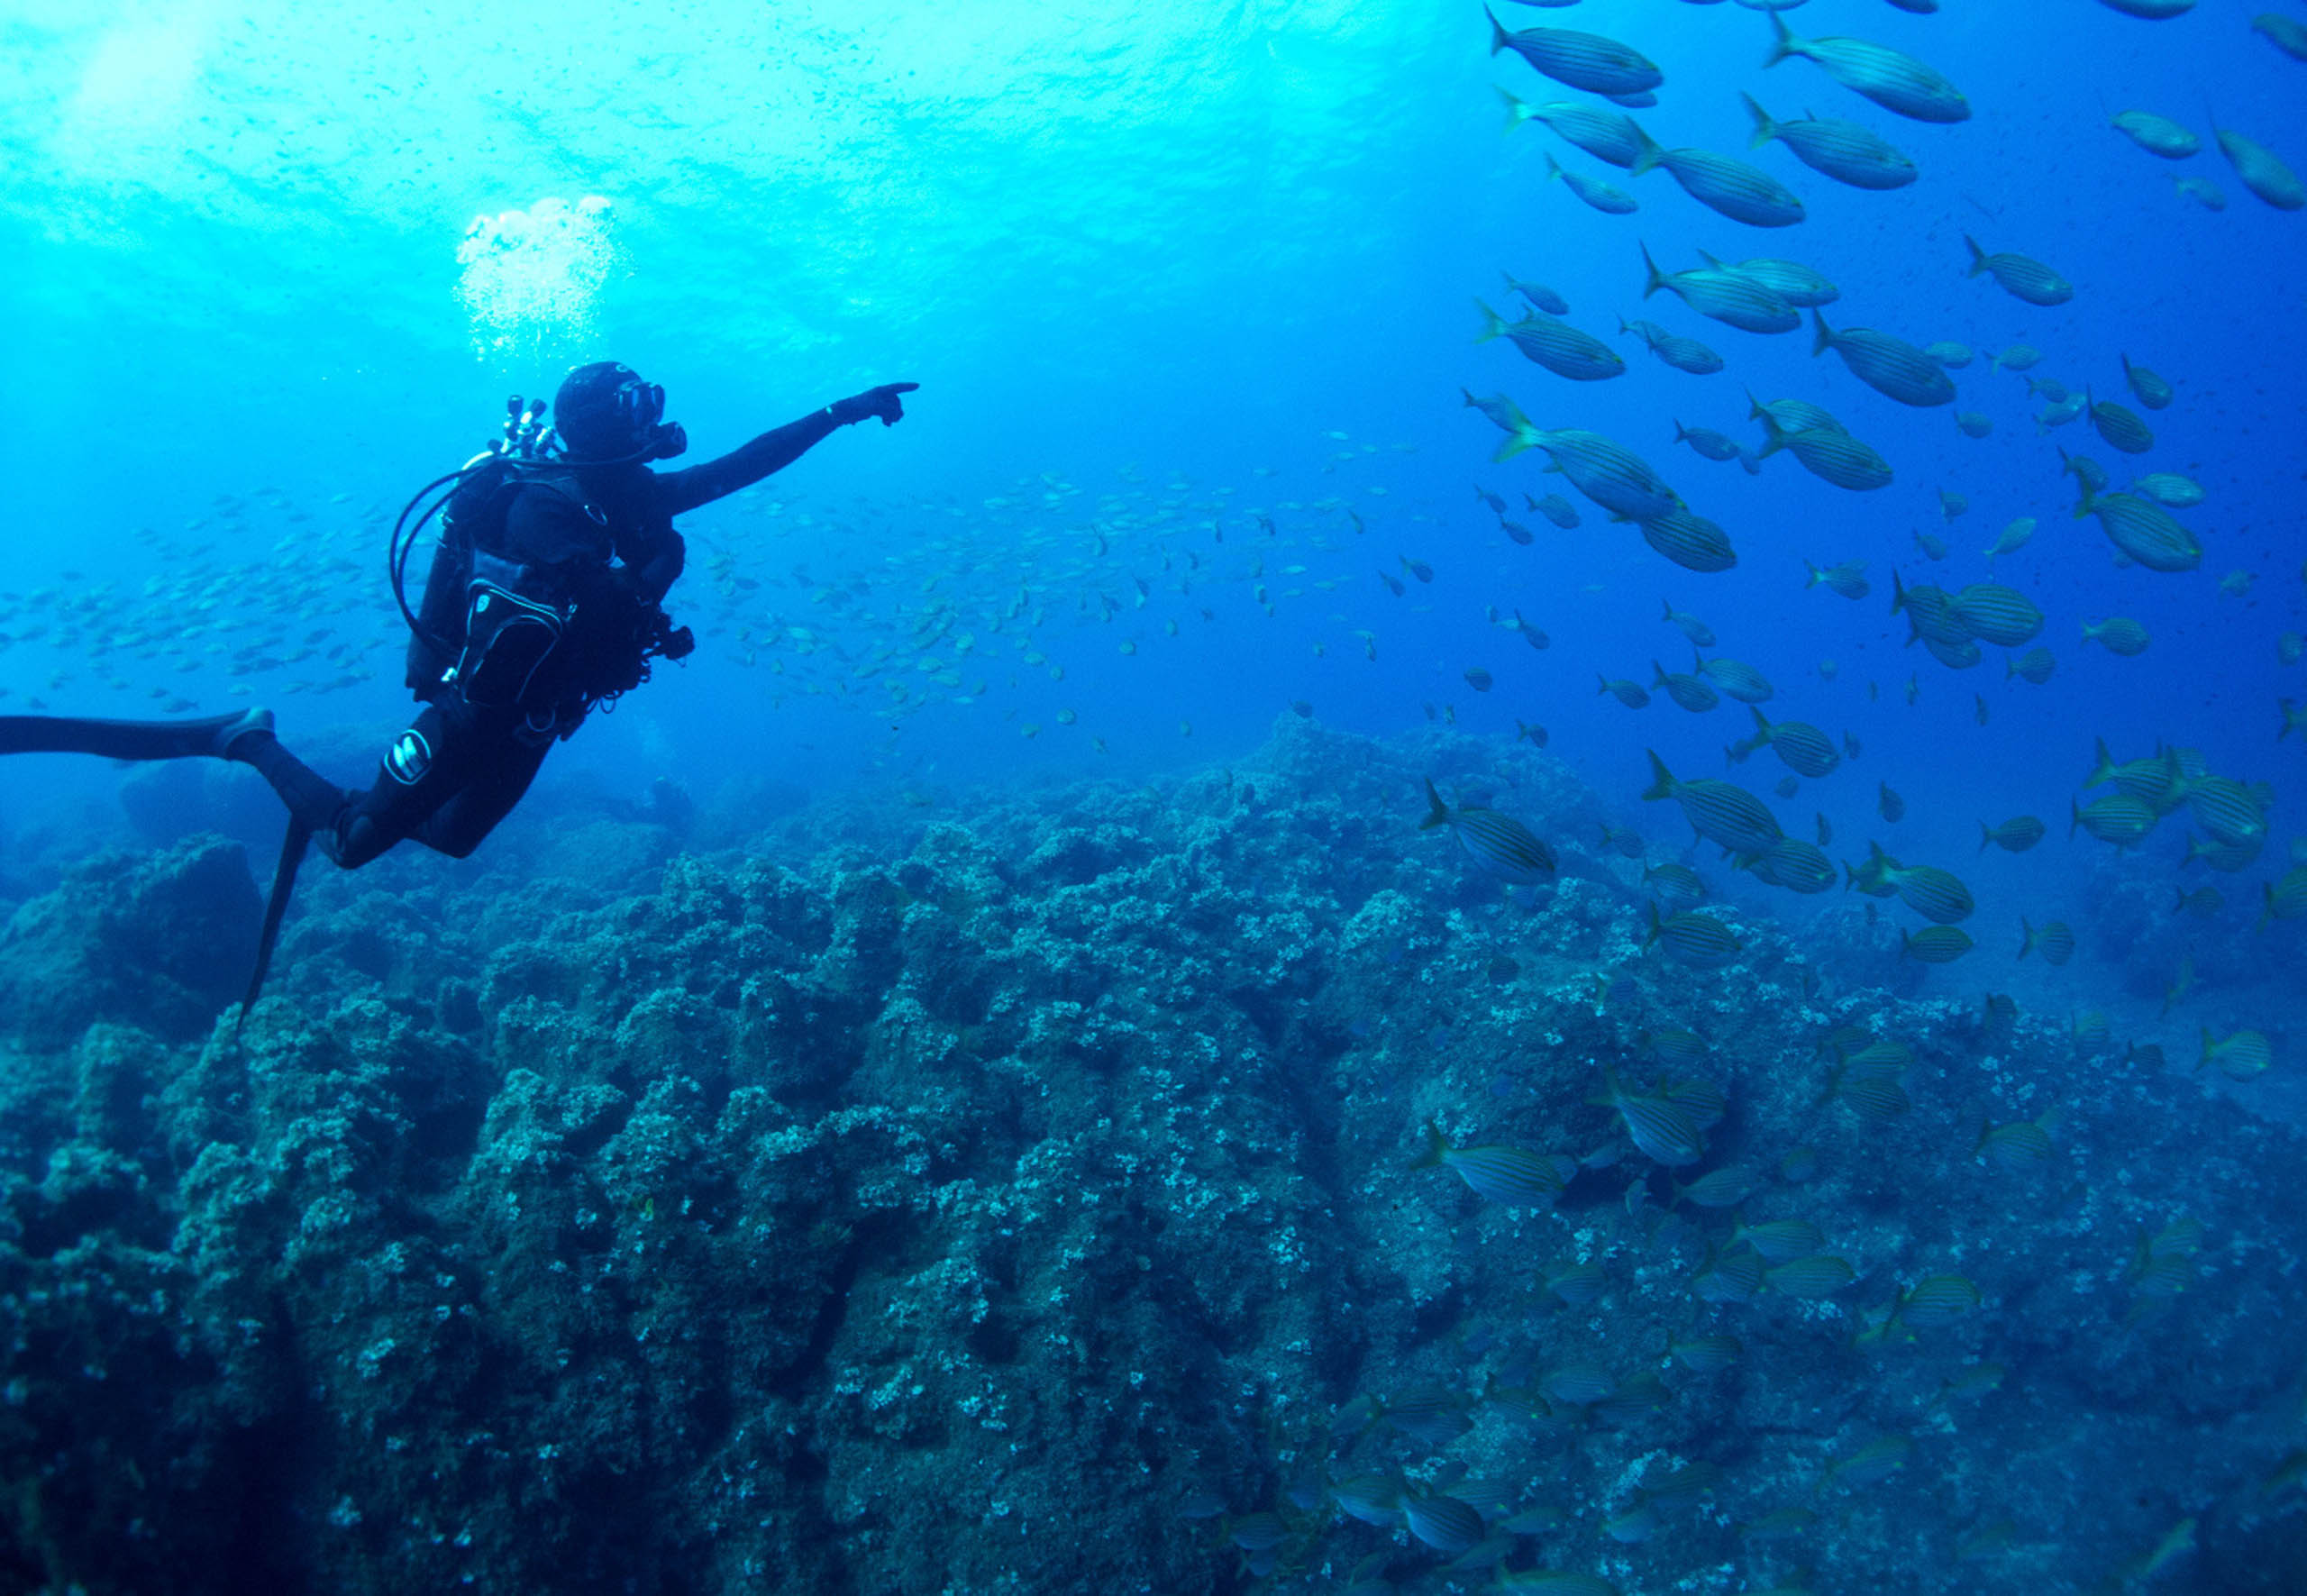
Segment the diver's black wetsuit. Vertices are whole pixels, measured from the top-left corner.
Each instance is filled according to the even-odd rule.
[[[571,607],[566,632],[515,698],[479,705],[452,672],[458,659],[420,635],[409,649],[408,686],[425,707],[387,752],[375,786],[346,793],[296,760],[269,731],[235,737],[227,756],[257,768],[337,864],[358,868],[407,837],[459,859],[469,855],[524,796],[553,742],[572,734],[591,707],[646,679],[646,661],[673,635],[660,606],[684,567],[685,547],[671,518],[745,488],[789,465],[841,425],[873,414],[894,420],[895,400],[884,409],[845,400],[768,433],[714,461],[661,474],[642,464],[542,470],[514,492],[498,531],[481,532],[483,552],[543,573]],[[460,649],[466,640],[463,564],[435,562],[420,612],[429,629]]]

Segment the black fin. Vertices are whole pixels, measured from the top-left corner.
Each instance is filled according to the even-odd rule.
[[[312,835],[311,828],[293,816],[289,820],[265,911],[254,968],[233,1028],[235,1042],[249,1013],[260,996],[271,961],[280,926],[292,895],[296,878]]]
[[[246,711],[216,716],[159,721],[138,721],[34,716],[0,716],[0,754],[23,752],[77,752],[128,761],[164,760],[214,754],[220,734],[246,719]]]

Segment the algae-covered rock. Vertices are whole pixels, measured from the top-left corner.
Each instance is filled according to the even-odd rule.
[[[42,1046],[61,1044],[100,1018],[128,1022],[180,1040],[204,1033],[218,1012],[242,997],[252,966],[263,902],[240,844],[210,836],[189,840],[157,854],[104,853],[72,871],[55,890],[19,906],[0,935],[0,1025]]]

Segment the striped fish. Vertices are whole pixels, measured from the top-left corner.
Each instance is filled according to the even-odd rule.
[[[2201,505],[2206,497],[2204,489],[2190,479],[2177,473],[2156,471],[2138,478],[2130,485],[2135,491],[2168,508],[2187,508]]]
[[[1567,30],[1535,28],[1509,32],[1486,7],[1492,30],[1491,55],[1510,49],[1542,74],[1572,87],[1603,96],[1637,95],[1661,86],[1664,76],[1654,63],[1628,45],[1603,36]]]
[[[2276,880],[2263,886],[2263,908],[2256,930],[2262,933],[2273,921],[2307,918],[2307,864],[2293,866]]]
[[[2136,454],[2147,453],[2154,445],[2154,434],[2138,415],[2118,402],[2093,400],[2086,391],[2085,398],[2093,427],[2109,445],[2123,452]]]
[[[1475,342],[1483,342],[1505,336],[1527,358],[1558,375],[1575,381],[1602,380],[1623,375],[1627,368],[1622,358],[1592,335],[1533,309],[1520,320],[1510,324],[1482,301],[1475,301],[1485,324]]]
[[[1692,969],[1713,970],[1733,962],[1745,945],[1720,920],[1701,914],[1684,912],[1662,920],[1655,902],[1649,906],[1650,928],[1643,946],[1663,945],[1670,957]]]
[[[1662,619],[1678,627],[1693,645],[1701,648],[1713,646],[1718,639],[1709,624],[1691,613],[1676,611],[1669,601],[1663,601]]]
[[[1686,443],[1703,458],[1719,462],[1726,462],[1738,458],[1742,451],[1740,444],[1722,433],[1706,427],[1686,428],[1677,419],[1673,424],[1675,430],[1675,442]]]
[[[1913,183],[1919,173],[1912,160],[1862,125],[1844,120],[1810,117],[1785,123],[1774,121],[1753,97],[1740,96],[1755,124],[1748,148],[1758,149],[1774,141],[1783,142],[1804,164],[1825,176],[1852,187],[1878,191],[1895,189]]]
[[[1679,498],[1641,456],[1600,434],[1576,429],[1536,432],[1532,442],[1547,453],[1553,464],[1575,488],[1600,506],[1637,522],[1664,515],[1679,506]]]
[[[1755,723],[1757,737],[1773,749],[1788,767],[1805,778],[1820,779],[1832,772],[1841,763],[1841,756],[1831,739],[1818,727],[1800,721],[1770,722],[1749,698],[1750,711]]]
[[[1721,657],[1710,660],[1701,659],[1694,652],[1694,668],[1719,685],[1729,697],[1750,705],[1769,701],[1775,693],[1772,684],[1758,670],[1744,662]]]
[[[1968,630],[1957,615],[1952,597],[1935,586],[1920,585],[1908,588],[1894,570],[1892,614],[1906,613],[1911,628],[1910,642],[1927,639],[1951,643],[1970,642]]]
[[[1761,1172],[1747,1166],[1730,1165],[1710,1172],[1687,1183],[1672,1182],[1673,1200],[1685,1201],[1702,1208],[1735,1208],[1760,1188],[1764,1179]]]
[[[1818,846],[1797,838],[1783,838],[1762,854],[1741,857],[1739,863],[1763,880],[1802,894],[1814,894],[1830,889],[1837,879],[1832,864]]]
[[[1763,422],[1767,433],[1774,426],[1779,431],[1789,433],[1814,431],[1845,433],[1848,431],[1838,419],[1823,407],[1798,399],[1783,399],[1767,402],[1761,401],[1748,390],[1747,394],[1750,403],[1749,418]]]
[[[1630,169],[1641,155],[1645,144],[1650,141],[1632,118],[1620,112],[1605,110],[1578,101],[1528,105],[1503,88],[1498,91],[1509,107],[1509,132],[1526,121],[1536,121],[1584,151],[1620,169]]]
[[[1469,856],[1485,871],[1511,883],[1533,884],[1555,873],[1556,861],[1551,849],[1519,822],[1489,808],[1466,804],[1454,810],[1444,803],[1429,777],[1426,783],[1430,803],[1429,814],[1420,822],[1421,830],[1447,825]]]
[[[2086,788],[2112,784],[2121,792],[2146,800],[2157,816],[2176,807],[2177,800],[2163,804],[2174,780],[2181,773],[2168,758],[2158,752],[2157,757],[2121,762],[2114,762],[2102,738],[2095,742],[2095,764],[2093,771],[2082,785]]]
[[[1825,1239],[1816,1224],[1799,1218],[1785,1218],[1750,1223],[1741,1218],[1733,1221],[1732,1243],[1751,1245],[1769,1263],[1779,1263],[1818,1253]]]
[[[1958,1273],[1927,1276],[1901,1293],[1893,1314],[1898,1322],[1910,1328],[1943,1327],[1965,1317],[1982,1305],[1983,1296],[1975,1284]]]
[[[1988,846],[1995,845],[2015,853],[2029,851],[2041,841],[2046,834],[2045,824],[2032,815],[2021,815],[1994,827],[1981,821],[1982,837],[1979,852],[1983,853]]]
[[[2307,205],[2307,189],[2289,166],[2266,147],[2237,132],[2213,128],[2219,144],[2243,185],[2269,205],[2284,211],[2297,211]]]
[[[1543,1154],[1507,1145],[1453,1148],[1436,1126],[1427,1125],[1427,1149],[1411,1166],[1414,1171],[1445,1166],[1459,1175],[1472,1190],[1486,1199],[1509,1206],[1541,1207],[1552,1204],[1576,1172],[1575,1162],[1558,1154]]]
[[[2035,1120],[2021,1121],[1998,1126],[1990,1120],[1983,1120],[1981,1132],[1971,1156],[2007,1168],[2022,1168],[2041,1163],[2050,1157],[2055,1150],[2047,1128]]]
[[[1707,889],[1702,880],[1689,866],[1675,862],[1666,862],[1645,867],[1643,882],[1670,905],[1701,902],[1707,897]]]
[[[2215,1064],[2227,1078],[2239,1081],[2252,1079],[2271,1068],[2274,1058],[2268,1037],[2256,1030],[2239,1030],[2223,1039],[2214,1041],[2209,1028],[2201,1029],[2201,1056],[2197,1069]]]
[[[1953,614],[1968,633],[1983,642],[2002,648],[2020,647],[2039,634],[2045,623],[2043,614],[2031,601],[2013,588],[1995,583],[1976,583],[1965,587],[1952,597]]]
[[[1827,568],[1819,568],[1806,561],[1807,588],[1823,586],[1838,596],[1854,600],[1864,598],[1872,589],[1865,574],[1868,562],[1862,561],[1845,561]]]
[[[2030,952],[2039,952],[2046,962],[2055,967],[2063,966],[2070,960],[2076,945],[2072,929],[2063,922],[2049,922],[2038,929],[2022,917],[2022,944],[2017,957],[2023,960]]]
[[[1966,276],[1974,277],[1985,272],[2008,293],[2029,304],[2047,307],[2066,303],[2074,297],[2074,286],[2047,265],[2016,252],[1988,253],[1967,233],[1963,238],[1973,258]]]
[[[1764,1262],[1759,1254],[1750,1250],[1726,1250],[1714,1253],[1690,1281],[1693,1293],[1707,1300],[1737,1304],[1751,1300],[1763,1289]]]
[[[1895,337],[1864,327],[1833,331],[1814,307],[1815,333],[1812,352],[1814,357],[1832,349],[1854,375],[1888,397],[1913,406],[1927,407],[1953,403],[1956,393],[1945,369],[1920,349]]]
[[[1420,1493],[1403,1496],[1400,1503],[1405,1526],[1417,1539],[1436,1550],[1451,1554],[1464,1553],[1482,1541],[1486,1530],[1481,1515],[1473,1508],[1450,1496],[1438,1493]]]
[[[1663,289],[1675,294],[1695,312],[1745,331],[1764,333],[1792,332],[1801,326],[1800,314],[1785,298],[1751,277],[1717,268],[1691,269],[1670,274],[1661,271],[1644,243],[1640,248],[1646,272],[1645,299]]]
[[[1679,506],[1664,515],[1643,518],[1637,523],[1645,540],[1653,549],[1678,565],[1703,575],[1731,570],[1737,563],[1737,555],[1721,526]]]
[[[1663,1098],[1631,1093],[1625,1090],[1612,1072],[1605,1071],[1605,1091],[1594,1100],[1617,1110],[1637,1148],[1649,1158],[1670,1168],[1685,1167],[1698,1162],[1704,1154],[1703,1135],[1687,1109]]]
[[[1666,365],[1692,375],[1719,374],[1726,366],[1721,356],[1700,341],[1667,332],[1644,320],[1628,324],[1621,320],[1621,331],[1632,331],[1641,336],[1647,349]],[[1709,456],[1719,461],[1736,458],[1737,446],[1726,438],[1722,441],[1730,444],[1730,452]],[[1676,423],[1678,442],[1689,437]]]
[[[1782,450],[1792,455],[1810,472],[1834,486],[1852,491],[1871,491],[1888,487],[1893,479],[1892,469],[1873,448],[1841,431],[1813,428],[1789,432],[1781,427],[1774,415],[1764,413],[1765,444],[1758,453],[1763,459]]]
[[[1598,674],[1598,696],[1611,696],[1629,709],[1639,709],[1646,707],[1650,700],[1648,692],[1638,683],[1629,679],[1614,679]]]
[[[2170,795],[2185,802],[2193,818],[2219,842],[2238,845],[2260,844],[2266,836],[2266,810],[2252,789],[2230,779],[2208,775],[2174,782]]]
[[[1775,42],[1764,64],[1767,68],[1794,55],[1816,62],[1831,78],[1892,112],[1919,121],[1946,124],[1967,120],[1971,114],[1967,101],[1947,78],[1923,62],[1887,47],[1849,38],[1796,39],[1781,15],[1771,13]]]
[[[1566,301],[1556,292],[1546,285],[1517,278],[1510,273],[1502,273],[1508,292],[1520,296],[1535,309],[1552,315],[1568,315],[1570,308]],[[1499,505],[1496,508],[1502,510],[1504,506]]]
[[[1869,844],[1874,856],[1869,862],[1878,879],[1893,887],[1904,903],[1938,925],[1953,925],[1969,917],[1975,909],[1974,898],[1965,885],[1949,872],[1929,866],[1907,867],[1882,853],[1878,845]]]
[[[1606,214],[1629,214],[1639,209],[1638,201],[1628,191],[1608,181],[1564,168],[1549,150],[1547,156],[1548,178],[1562,181],[1573,195],[1592,209]]]
[[[1674,703],[1691,713],[1706,713],[1719,704],[1719,694],[1701,678],[1693,674],[1666,673],[1659,661],[1654,660],[1654,688],[1664,690]]]
[[[1701,149],[1689,147],[1659,150],[1652,163],[1667,170],[1692,198],[1730,219],[1760,227],[1781,227],[1803,222],[1806,214],[1799,198],[1763,170],[1746,162]],[[1638,176],[1648,168],[1638,161],[1633,171]]]
[[[2088,806],[2071,803],[2070,837],[2077,828],[2087,832],[2096,839],[2123,848],[2136,844],[2152,830],[2158,817],[2154,807],[2143,799],[2129,794],[2119,793],[2093,800]]]
[[[1568,500],[1559,494],[1549,494],[1543,498],[1530,500],[1531,507],[1559,529],[1574,530],[1582,524],[1579,513]]]
[[[2056,657],[2047,648],[2036,647],[2012,659],[2007,665],[2006,678],[2015,677],[2035,685],[2042,685],[2050,679],[2056,670]]]
[[[2151,635],[2144,625],[2131,618],[2118,616],[2098,623],[2085,623],[2083,629],[2083,641],[2098,641],[2111,652],[2121,656],[2133,657],[2144,652],[2151,644]]]
[[[1803,1300],[1824,1298],[1855,1282],[1856,1272],[1846,1259],[1831,1254],[1812,1254],[1774,1266],[1765,1272],[1769,1285],[1783,1295]]]
[[[1692,1373],[1702,1374],[1719,1373],[1736,1364],[1743,1357],[1744,1345],[1735,1336],[1724,1334],[1694,1336],[1671,1342],[1668,1350],[1671,1356]]]
[[[2109,124],[2129,138],[2140,148],[2151,153],[2173,160],[2187,159],[2201,150],[2201,140],[2183,124],[2152,113],[2133,110],[2115,114]]]
[[[1735,853],[1764,853],[1775,844],[1784,834],[1765,805],[1747,790],[1730,783],[1709,779],[1682,780],[1674,777],[1654,751],[1649,752],[1654,782],[1643,794],[1645,800],[1675,799],[1695,832]]]
[[[2152,410],[2162,410],[2171,404],[2175,396],[2171,385],[2158,374],[2148,369],[2136,365],[2125,352],[2120,358],[2127,382],[2142,405]]]
[[[1901,930],[1901,957],[1924,963],[1947,963],[1961,957],[1974,946],[1973,939],[1955,926],[1934,925],[1912,935]]]
[[[1701,250],[1701,256],[1711,269],[1728,271],[1760,284],[1799,310],[1836,302],[1839,297],[1839,288],[1821,273],[1802,263],[1774,258],[1755,258],[1732,263],[1725,262]]]

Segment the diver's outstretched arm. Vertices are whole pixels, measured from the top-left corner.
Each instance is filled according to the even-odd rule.
[[[917,383],[904,382],[883,385],[834,403],[761,435],[725,455],[682,470],[657,474],[657,488],[668,515],[679,515],[742,489],[789,466],[837,428],[878,415],[887,426],[903,418],[900,396],[916,389]]]

